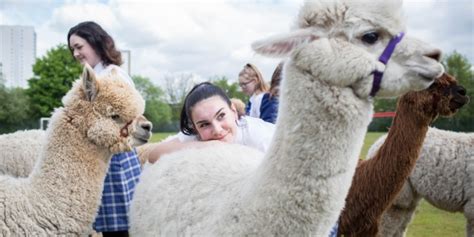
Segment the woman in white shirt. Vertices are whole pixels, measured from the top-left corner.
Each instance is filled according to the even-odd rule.
[[[152,149],[149,155],[149,162],[153,163],[157,161],[161,155],[185,148],[209,146],[219,142],[236,143],[253,147],[265,153],[272,139],[275,128],[274,124],[268,123],[260,119],[243,116],[239,118],[235,107],[222,89],[208,82],[197,84],[187,95],[181,112],[180,123],[180,128],[181,132],[177,135],[163,142],[157,144]]]
[[[135,149],[129,152],[119,153],[112,156],[107,174],[105,178],[102,198],[93,228],[96,232],[102,232],[103,237],[112,236],[128,236],[128,212],[135,186],[138,183],[141,172],[141,166]],[[94,22],[87,21],[80,23],[69,30],[67,37],[69,48],[73,57],[82,64],[89,64],[94,70],[97,75],[108,75],[114,70],[118,77],[133,86],[135,85],[128,74],[117,65],[122,65],[121,53],[117,50],[113,39],[101,26]]]

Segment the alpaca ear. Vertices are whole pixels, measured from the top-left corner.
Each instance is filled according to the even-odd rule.
[[[303,44],[308,43],[320,38],[313,29],[309,28],[305,28],[291,32],[288,34],[284,34],[275,36],[262,40],[254,42],[251,46],[255,52],[265,56],[274,57],[284,57],[288,56],[294,49]]]
[[[87,101],[92,101],[95,99],[98,92],[98,88],[97,81],[95,73],[91,67],[86,63],[84,66],[83,73],[82,72],[83,87],[86,97]]]
[[[118,75],[118,73],[116,69],[117,68],[112,68],[111,71],[111,75],[114,76]]]

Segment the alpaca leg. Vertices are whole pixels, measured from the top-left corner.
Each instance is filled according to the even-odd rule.
[[[405,230],[405,223],[409,222],[413,213],[414,209],[412,210],[408,210],[395,205],[393,205],[384,212],[381,222],[380,226],[380,230],[378,234],[379,237],[402,237]]]
[[[466,236],[469,237],[474,237],[474,199],[472,199],[466,203],[464,207],[464,213],[466,220]]]
[[[379,237],[401,237],[405,236],[406,230],[414,215],[416,209],[418,205],[421,198],[413,189],[410,182],[406,182],[403,187],[398,196],[390,207],[384,213],[379,226],[380,230],[378,234]]]
[[[470,219],[472,220],[467,220],[466,223],[466,236],[469,237],[474,237],[474,219]]]

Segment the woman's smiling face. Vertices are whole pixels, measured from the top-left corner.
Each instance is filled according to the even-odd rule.
[[[90,66],[95,67],[101,60],[101,58],[100,58],[92,47],[86,40],[75,34],[72,34],[69,40],[69,47],[70,47],[74,57],[77,60],[82,64],[88,63]]]
[[[191,109],[191,117],[194,127],[202,141],[215,140],[232,143],[235,139],[237,132],[237,114],[235,109],[231,107],[219,96],[213,96],[196,103]]]

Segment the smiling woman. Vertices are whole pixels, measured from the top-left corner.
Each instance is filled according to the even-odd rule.
[[[259,119],[245,116],[239,117],[235,108],[228,97],[222,89],[208,82],[197,84],[187,95],[181,112],[180,123],[180,128],[181,132],[161,143],[153,144],[148,145],[150,152],[147,158],[149,162],[154,163],[164,154],[173,152],[184,148],[209,146],[217,142],[236,143],[252,147],[264,152],[268,149],[270,143],[275,129],[274,125]]]

